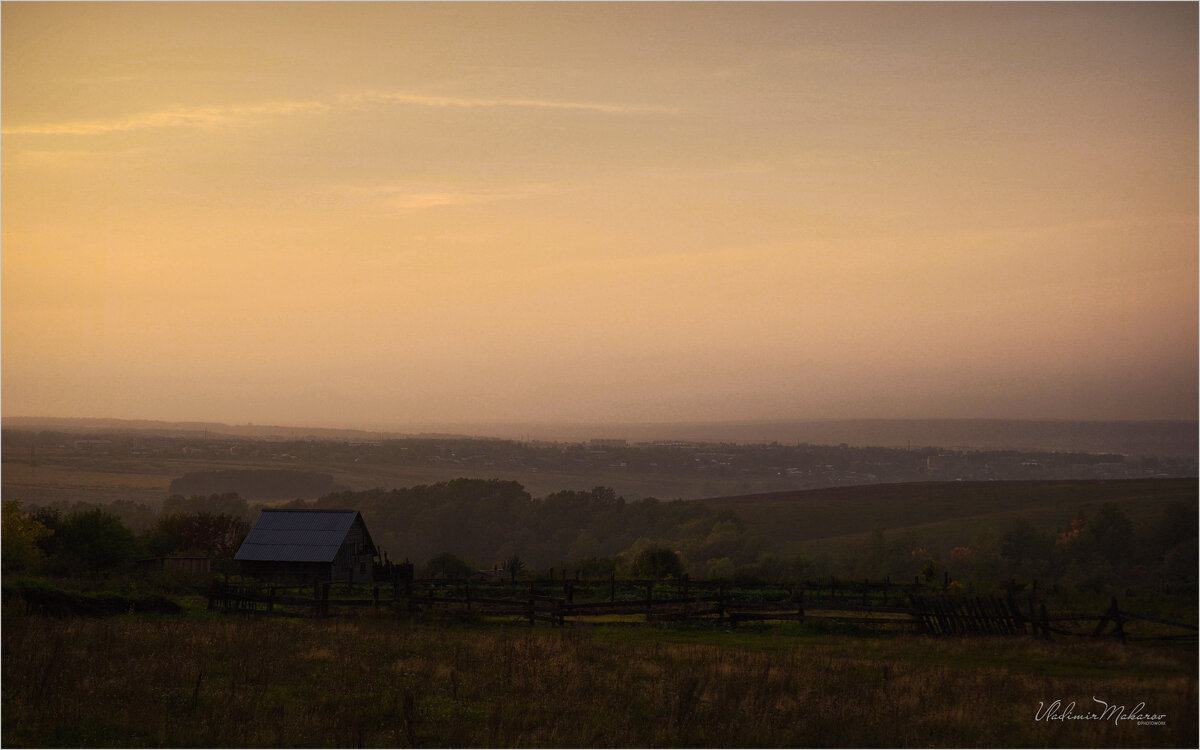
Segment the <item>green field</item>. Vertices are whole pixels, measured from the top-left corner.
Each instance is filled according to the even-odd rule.
[[[836,746],[963,747],[1195,747],[1197,740],[1195,646],[1153,647],[1101,642],[1045,642],[1027,638],[938,639],[910,636],[817,635],[796,626],[739,629],[597,625],[556,629],[505,624],[399,619],[385,614],[328,620],[209,617],[122,616],[106,619],[48,620],[11,611],[5,612],[3,633],[3,742],[4,746],[242,747],[270,746],[771,747]],[[1166,716],[1164,726],[1140,726],[1134,721],[1037,721],[1039,708],[1056,700],[1090,710],[1093,697]]]

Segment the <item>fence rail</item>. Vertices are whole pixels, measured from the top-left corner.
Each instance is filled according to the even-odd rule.
[[[1100,615],[1050,616],[1035,591],[1020,599],[1011,588],[1006,595],[954,596],[935,586],[920,583],[809,581],[789,586],[733,587],[723,582],[687,580],[686,576],[674,581],[625,580],[591,581],[482,581],[408,580],[366,587],[325,582],[302,585],[236,583],[214,578],[208,594],[208,609],[227,612],[329,615],[334,608],[386,608],[400,612],[459,607],[481,615],[520,618],[532,625],[539,622],[560,626],[590,618],[641,618],[644,622],[711,619],[726,623],[773,621],[822,621],[880,629],[898,629],[935,636],[1003,635],[1116,637],[1120,640],[1197,640],[1197,626],[1119,609],[1115,596],[1108,610]],[[1160,626],[1152,632],[1131,635],[1126,629],[1132,620]],[[1096,622],[1095,627],[1075,632],[1063,626]],[[343,596],[331,596],[342,588]]]

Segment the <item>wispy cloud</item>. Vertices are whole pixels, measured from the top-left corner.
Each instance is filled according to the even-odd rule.
[[[227,106],[178,106],[156,111],[144,112],[113,118],[7,126],[0,129],[3,135],[60,135],[83,136],[152,129],[244,127],[255,124],[265,119],[280,116],[321,114],[348,108],[360,108],[365,106],[400,105],[439,108],[477,109],[486,108],[523,108],[593,112],[608,114],[678,114],[678,108],[653,105],[523,98],[457,97],[407,92],[381,91],[359,91],[341,95],[331,102],[319,100],[269,101],[256,104]]]
[[[225,106],[175,107],[159,111],[139,113],[123,117],[3,127],[0,132],[5,135],[101,135],[110,133],[163,128],[206,128],[244,126],[266,117],[327,112],[331,107],[326,103],[315,100],[273,101],[247,105]]]
[[[616,114],[678,114],[678,108],[657,105],[522,98],[462,97],[433,95],[410,92],[362,91],[345,95],[341,99],[348,103],[361,105],[370,104],[402,104],[419,106],[449,108],[522,108],[576,110]]]
[[[449,185],[386,185],[342,185],[332,188],[336,193],[352,201],[373,204],[380,210],[385,212],[422,210],[443,207],[465,206],[526,199],[560,193],[561,189],[545,184],[529,184],[506,190],[493,190],[486,187],[474,187],[467,189]]]

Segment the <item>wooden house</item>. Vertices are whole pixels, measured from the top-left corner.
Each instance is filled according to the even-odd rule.
[[[358,510],[321,510],[263,509],[235,556],[240,563],[243,574],[263,581],[307,583],[318,581],[371,583],[373,579],[373,564],[378,552]]]

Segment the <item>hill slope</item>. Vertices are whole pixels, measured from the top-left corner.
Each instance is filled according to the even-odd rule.
[[[1116,503],[1135,521],[1156,513],[1171,500],[1198,501],[1196,479],[1142,479],[1114,481],[1030,481],[914,483],[870,485],[713,498],[698,501],[714,509],[735,511],[749,530],[765,535],[777,552],[810,552],[866,534],[877,525],[888,531],[915,529],[934,546],[964,544],[980,530],[999,530],[1011,519],[1021,515],[1043,528],[1065,524],[1081,509],[1091,510],[1106,502]]]

